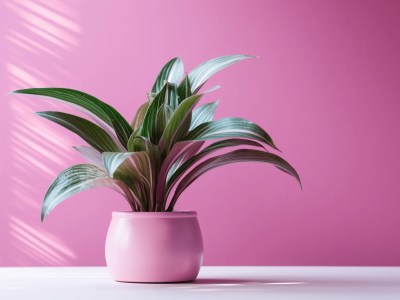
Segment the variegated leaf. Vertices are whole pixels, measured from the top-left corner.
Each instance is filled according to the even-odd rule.
[[[144,118],[149,107],[150,103],[151,102],[146,102],[140,106],[137,111],[131,125],[134,131],[138,129],[141,125],[142,126]]]
[[[187,132],[190,126],[191,120],[191,112],[202,96],[202,94],[190,96],[183,101],[176,110],[171,117],[164,131],[161,139],[159,144],[161,149],[168,151],[174,143],[179,142]]]
[[[239,149],[241,150],[236,150],[214,157],[208,159],[199,164],[184,177],[178,185],[168,208],[168,211],[172,211],[177,200],[184,190],[195,180],[203,174],[217,167],[232,163],[254,161],[268,163],[272,164],[280,169],[293,176],[299,183],[301,185],[300,179],[295,169],[290,164],[280,157],[274,154],[267,152],[250,149]]]
[[[38,115],[54,122],[68,129],[77,134],[88,143],[96,149],[101,152],[108,151],[118,151],[120,150],[109,135],[100,127],[93,123],[83,118],[65,113],[47,111],[49,112],[37,112]]]
[[[247,55],[230,55],[226,56],[222,56],[217,58],[212,59],[202,63],[192,70],[188,75],[190,83],[192,93],[195,94],[208,79],[215,74],[221,70],[237,62],[254,57]]]
[[[155,97],[151,103],[145,115],[141,132],[141,135],[150,138],[152,143],[157,144],[159,138],[163,133],[164,128],[158,132],[155,128],[156,126],[155,121],[157,118],[157,114],[159,110],[162,106],[166,105],[171,102],[170,96],[176,96],[176,94],[170,92],[171,89],[174,89],[170,83],[166,83],[159,93]]]
[[[50,97],[56,99],[60,100],[75,107],[79,107],[80,108],[91,117],[107,132],[110,125],[113,128],[121,144],[125,147],[130,136],[133,130],[129,124],[113,107],[90,95],[80,91],[62,88],[31,88],[29,89],[23,89],[14,91],[13,93],[22,94],[26,94]]]
[[[187,160],[176,169],[167,180],[167,187],[166,198],[174,186],[183,175],[189,170],[198,162],[217,151],[225,148],[232,147],[236,147],[249,146],[263,148],[263,145],[257,142],[251,140],[241,139],[227,139],[218,141],[211,144],[198,153],[194,153],[193,155],[187,155]]]
[[[173,84],[178,85],[184,74],[184,68],[182,60],[178,57],[169,61],[161,70],[153,86],[152,91],[154,93],[158,93],[163,87],[166,82],[172,83]]]
[[[84,146],[74,146],[73,148],[77,150],[89,163],[93,164],[102,168],[104,168],[102,161],[102,155],[99,151],[92,147]]]
[[[46,193],[42,207],[41,217],[42,221],[54,208],[66,199],[82,191],[99,187],[108,187],[113,189],[125,196],[133,210],[134,208],[134,200],[128,187],[123,182],[110,178],[105,171],[93,165],[87,164],[82,164],[73,166],[61,172],[53,182]]]
[[[279,150],[275,145],[270,136],[259,126],[247,120],[240,118],[225,118],[217,120],[208,122],[199,125],[191,131],[185,136],[184,140],[210,140],[224,138],[237,137],[249,139],[253,139],[264,143],[268,145],[277,150]]]
[[[185,99],[191,96],[192,95],[191,90],[189,78],[187,74],[178,87],[178,91],[177,89],[178,95],[178,102],[180,103]]]
[[[218,101],[214,101],[216,102],[208,103],[204,104],[193,110],[192,116],[191,123],[189,130],[193,129],[199,125],[213,120],[214,114],[216,109],[218,105]]]

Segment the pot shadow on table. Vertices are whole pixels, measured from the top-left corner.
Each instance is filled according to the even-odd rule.
[[[349,287],[362,289],[371,287],[376,288],[383,287],[387,288],[388,287],[399,288],[398,281],[391,281],[379,282],[371,280],[353,279],[340,279],[336,278],[328,279],[311,279],[309,278],[302,280],[300,276],[295,278],[287,278],[281,279],[277,278],[265,279],[256,278],[252,279],[246,278],[247,279],[202,278],[192,282],[183,283],[168,285],[168,289],[179,289],[187,291],[218,291],[225,292],[229,291],[236,292],[253,292],[270,291],[278,289],[284,289],[288,291],[291,289],[298,291],[302,289],[302,287],[313,288],[331,287],[338,288],[349,288]]]

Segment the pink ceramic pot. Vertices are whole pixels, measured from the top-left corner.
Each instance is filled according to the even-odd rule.
[[[203,252],[203,242],[196,212],[113,212],[111,221],[106,240],[105,252],[107,265],[114,280],[128,282],[182,282],[195,280],[202,264]]]

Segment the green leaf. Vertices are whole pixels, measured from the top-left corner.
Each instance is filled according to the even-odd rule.
[[[15,90],[13,93],[45,96],[57,99],[67,103],[82,110],[95,120],[110,136],[109,127],[112,127],[119,140],[124,147],[126,147],[127,142],[133,130],[129,124],[113,107],[90,95],[80,91],[62,88],[32,88],[28,89]]]
[[[167,176],[165,182],[166,183],[170,180],[171,176],[178,170],[181,165],[191,158],[196,155],[203,145],[205,143],[202,141],[196,141],[198,142],[194,142],[190,143],[190,146],[185,149],[181,154],[174,159],[173,163],[169,169],[168,170]]]
[[[178,100],[180,104],[184,99],[185,99],[191,96],[192,95],[191,90],[190,84],[189,77],[186,75],[182,82],[180,84],[177,91],[178,93]]]
[[[129,152],[146,151],[148,152],[153,151],[157,151],[157,149],[155,145],[151,143],[150,139],[139,135],[134,135],[133,133],[128,142],[128,150]]]
[[[156,191],[156,201],[163,210],[165,209],[165,202],[166,200],[165,195],[167,179],[170,168],[181,159],[185,156],[190,154],[194,155],[200,149],[204,142],[197,142],[185,141],[183,142],[178,142],[174,144],[171,150],[163,161],[158,173],[158,177]]]
[[[152,91],[154,93],[158,93],[163,87],[166,81],[167,82],[172,83],[176,85],[178,85],[180,81],[184,74],[184,68],[182,60],[178,57],[174,58],[167,63],[161,70],[153,86]]]
[[[44,219],[55,207],[68,198],[82,191],[99,187],[108,187],[113,189],[125,196],[133,210],[134,208],[134,199],[128,187],[123,182],[110,178],[105,171],[93,165],[87,164],[79,164],[71,167],[61,172],[53,182],[46,193],[42,207],[41,217],[42,223]]]
[[[148,109],[150,104],[149,102],[146,102],[140,106],[137,111],[131,125],[134,131],[138,129],[143,123],[144,118]]]
[[[215,152],[224,148],[231,147],[246,146],[250,146],[263,148],[263,145],[257,142],[251,140],[241,139],[228,139],[224,140],[218,141],[211,144],[198,153],[191,153],[187,156],[187,160],[176,169],[167,179],[167,189],[166,198],[174,186],[177,181],[181,178],[183,174],[193,167],[196,163],[205,158],[209,155]]]
[[[154,120],[153,119],[153,124],[151,128],[151,134],[152,140],[154,144],[158,144],[159,140],[160,140],[169,120],[170,120],[171,117],[173,113],[172,109],[167,105],[163,104],[158,110]]]
[[[212,59],[202,63],[192,70],[188,75],[191,87],[191,91],[194,95],[208,79],[215,74],[221,70],[237,62],[254,57],[247,55],[230,55],[226,56],[222,56],[217,58]]]
[[[208,103],[204,104],[193,110],[191,124],[189,130],[193,129],[199,125],[213,120],[214,114],[216,109],[218,105],[218,101],[214,101],[216,102]]]
[[[38,115],[54,122],[64,127],[77,134],[93,147],[101,152],[108,151],[119,151],[120,149],[115,143],[111,137],[100,127],[93,123],[83,118],[65,113],[48,111],[46,112],[37,112]]]
[[[209,140],[216,139],[233,137],[237,137],[249,139],[253,139],[264,143],[268,145],[277,150],[279,150],[275,145],[272,140],[270,136],[259,126],[251,122],[241,118],[225,118],[217,120],[208,122],[199,125],[191,131],[185,136],[184,140]]]
[[[241,150],[236,150],[214,157],[208,159],[198,165],[185,176],[178,185],[168,208],[168,211],[172,211],[177,200],[184,190],[195,180],[203,174],[217,167],[232,163],[254,161],[268,163],[272,164],[281,170],[282,170],[294,177],[298,181],[301,187],[301,181],[295,169],[290,164],[280,157],[272,153],[250,149],[239,149]]]
[[[127,152],[123,153],[119,152],[104,152],[102,155],[103,163],[110,177],[114,177],[115,172],[118,170],[117,178],[124,176],[130,177],[137,182],[144,184],[146,191],[141,195],[145,194],[149,196],[148,202],[150,207],[152,207],[154,203],[152,190],[155,188],[155,162],[153,154],[154,153],[142,151],[140,152]]]
[[[118,168],[127,158],[131,157],[134,153],[126,152],[125,153],[121,152],[103,152],[102,155],[102,162],[110,177],[113,177],[114,173]]]
[[[198,95],[194,95],[187,98],[181,103],[171,117],[164,131],[161,139],[159,144],[160,148],[169,151],[169,150],[173,144],[181,140],[188,131],[191,121],[191,112],[202,96],[202,94]]]
[[[99,151],[92,147],[84,146],[74,146],[73,148],[79,152],[88,162],[92,164],[101,167],[99,168],[104,168],[102,161],[102,155]]]
[[[157,125],[155,121],[157,119],[157,115],[161,107],[171,102],[170,97],[175,95],[172,93],[170,93],[171,89],[175,89],[168,83],[166,83],[159,93],[155,97],[151,103],[145,115],[141,132],[141,136],[142,135],[149,138],[153,144],[157,144],[159,139],[163,133],[164,129],[157,129]]]
[[[168,84],[168,97],[165,101],[165,105],[166,103],[173,111],[178,107],[179,103],[178,98],[177,85],[173,84]]]

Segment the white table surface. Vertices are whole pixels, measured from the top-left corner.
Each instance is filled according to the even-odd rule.
[[[400,300],[400,267],[203,267],[197,280],[191,283],[169,284],[142,284],[113,282],[106,268],[102,267],[68,267],[63,268],[0,268],[0,300],[19,299],[71,299],[116,299],[120,300],[127,299],[149,300],[156,299],[266,299],[379,299],[387,299]]]

